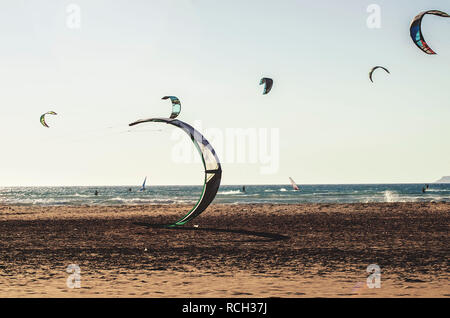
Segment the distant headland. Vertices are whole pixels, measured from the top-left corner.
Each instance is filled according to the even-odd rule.
[[[443,177],[435,182],[436,183],[450,183],[450,176],[443,176]]]

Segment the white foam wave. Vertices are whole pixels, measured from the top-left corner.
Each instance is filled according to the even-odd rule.
[[[91,195],[85,195],[77,193],[76,193],[72,196],[79,197],[91,197]]]
[[[390,203],[391,202],[416,202],[424,198],[422,197],[415,197],[403,198],[399,196],[397,192],[388,190],[387,190],[383,192],[385,201],[386,202]]]

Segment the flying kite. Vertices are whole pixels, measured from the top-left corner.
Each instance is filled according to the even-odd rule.
[[[414,18],[411,24],[410,29],[410,34],[412,39],[417,46],[424,52],[431,55],[436,54],[428,45],[425,40],[423,36],[421,26],[423,17],[428,14],[443,17],[450,18],[450,15],[444,12],[436,10],[429,10],[431,11],[426,11],[419,14]]]
[[[263,95],[267,94],[271,91],[273,84],[273,80],[270,78],[265,78],[265,77],[260,80],[260,85],[266,84],[265,85]]]
[[[384,67],[380,66],[376,66],[374,67],[373,67],[369,73],[369,77],[372,82],[373,82],[373,78],[372,78],[374,71],[378,69],[382,69],[386,71],[389,75],[390,74],[389,70]]]
[[[41,115],[40,120],[41,124],[45,127],[50,128],[46,122],[45,119],[46,115],[57,115],[57,113],[53,111],[49,111],[49,112],[44,113],[46,114]]]
[[[173,96],[165,96],[162,98],[163,100],[170,99],[172,103],[172,112],[170,118],[170,119],[174,119],[178,116],[181,111],[181,105],[180,101],[177,97]]]
[[[146,185],[147,177],[145,177],[142,187],[140,190],[141,192],[146,190]]]
[[[194,144],[200,155],[203,163],[205,176],[204,183],[201,195],[199,199],[195,205],[188,213],[173,224],[168,225],[172,227],[183,225],[185,224],[199,215],[205,210],[214,199],[220,186],[222,171],[220,162],[214,149],[201,133],[188,124],[177,119],[161,118],[151,118],[149,119],[139,120],[128,125],[133,126],[140,124],[149,122],[164,123],[172,125],[181,129],[186,132]]]

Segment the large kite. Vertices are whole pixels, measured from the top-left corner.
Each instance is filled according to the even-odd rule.
[[[180,101],[177,97],[173,96],[165,96],[162,98],[163,100],[170,99],[172,103],[172,112],[170,117],[171,119],[175,119],[179,114],[181,111],[181,105]]]
[[[264,88],[263,95],[267,94],[271,91],[273,84],[273,80],[271,78],[267,78],[265,77],[260,80],[260,85],[261,85],[265,84]]]
[[[382,69],[388,73],[389,74],[390,74],[389,70],[384,67],[380,66],[376,66],[374,67],[373,67],[369,73],[369,77],[372,82],[373,82],[373,78],[372,78],[374,71],[378,69]]]
[[[410,29],[410,34],[412,39],[417,46],[424,52],[431,55],[436,54],[428,45],[423,36],[421,28],[422,20],[426,14],[449,18],[450,16],[446,13],[441,11],[435,10],[429,10],[431,11],[426,11],[419,14],[414,18],[411,24]]]
[[[49,112],[44,113],[46,114],[41,115],[40,120],[41,124],[45,127],[50,128],[46,122],[45,118],[47,114],[48,115],[57,115],[57,113],[53,111],[49,111]]]
[[[128,125],[133,126],[140,124],[149,122],[164,123],[172,125],[182,129],[187,133],[197,149],[201,157],[203,163],[205,175],[204,184],[200,198],[196,204],[187,214],[171,225],[173,227],[183,225],[196,217],[204,211],[214,199],[220,186],[222,171],[220,162],[212,146],[201,133],[188,124],[177,119],[161,118],[151,118],[149,119],[139,120]]]
[[[295,182],[290,176],[289,178],[292,186],[295,191],[299,191],[300,190],[296,183]]]

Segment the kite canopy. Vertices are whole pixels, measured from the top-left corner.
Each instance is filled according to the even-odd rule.
[[[298,191],[299,190],[300,190],[296,183],[295,182],[291,177],[289,177],[291,184],[294,190]]]
[[[435,10],[429,10],[431,11],[426,11],[419,14],[414,18],[411,24],[410,29],[410,34],[412,39],[417,46],[424,52],[431,55],[436,54],[428,45],[425,40],[422,33],[421,26],[424,16],[428,14],[443,17],[449,18],[450,16],[446,13],[441,11]]]
[[[273,84],[273,80],[271,78],[267,78],[265,77],[260,80],[260,85],[261,85],[265,84],[263,95],[267,94],[271,91]]]
[[[40,120],[41,124],[45,127],[50,128],[46,122],[45,119],[46,115],[57,115],[57,113],[53,111],[49,111],[49,112],[44,113],[46,114],[41,115]]]
[[[389,75],[390,74],[389,70],[384,67],[380,66],[376,66],[374,67],[373,67],[369,73],[369,77],[372,82],[373,82],[373,78],[372,78],[374,71],[378,69],[382,69],[386,71]]]
[[[180,101],[177,97],[173,96],[165,96],[162,98],[163,100],[170,99],[172,103],[172,112],[170,118],[173,119],[177,117],[181,111],[181,105]]]
[[[194,207],[184,216],[173,224],[170,226],[179,226],[185,224],[199,215],[205,210],[214,199],[220,186],[222,171],[220,162],[213,148],[203,135],[187,123],[176,119],[162,118],[151,118],[149,119],[139,120],[128,125],[133,126],[148,122],[166,123],[182,129],[188,134],[198,151],[201,157],[204,168],[205,174],[204,184],[200,198]]]

